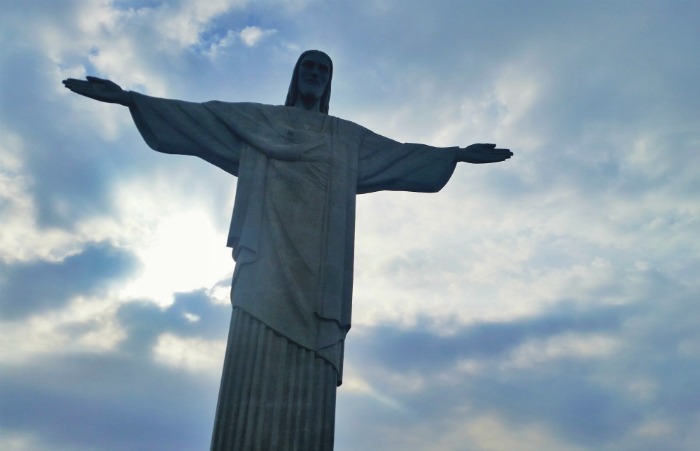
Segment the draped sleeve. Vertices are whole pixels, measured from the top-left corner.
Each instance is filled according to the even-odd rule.
[[[372,132],[368,130],[360,144],[358,160],[357,194],[368,193],[384,190],[422,192],[436,192],[443,188],[450,178],[456,166],[456,158],[458,147],[444,148],[437,148],[421,144],[400,143]]]
[[[206,103],[197,103],[152,97],[132,92],[134,104],[130,109],[134,122],[145,141],[151,148],[162,153],[192,155],[199,157],[237,177],[243,141]]]

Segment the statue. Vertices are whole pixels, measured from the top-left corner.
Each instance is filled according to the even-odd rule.
[[[322,51],[305,51],[295,65],[285,106],[218,102],[195,103],[156,98],[120,89],[114,82],[89,76],[85,80],[69,79],[62,81],[69,90],[96,100],[127,106],[140,133],[149,146],[159,152],[198,156],[239,178],[228,240],[236,262],[231,291],[233,310],[211,445],[212,450],[329,450],[333,449],[336,389],[342,381],[344,339],[350,327],[353,270],[355,195],[383,190],[437,192],[448,182],[458,162],[489,163],[504,161],[513,155],[508,149],[498,149],[492,144],[476,144],[463,148],[436,148],[420,144],[401,144],[351,122],[328,115],[333,68],[331,59]]]

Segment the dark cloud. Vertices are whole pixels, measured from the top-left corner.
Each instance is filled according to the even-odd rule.
[[[617,443],[624,449],[676,449],[675,437],[653,437],[647,444],[630,439],[647,422],[661,419],[679,428],[679,433],[689,433],[693,426],[686,418],[700,414],[700,382],[695,378],[697,359],[691,352],[679,350],[680,343],[696,343],[700,313],[692,291],[681,289],[677,295],[658,298],[653,296],[622,306],[591,306],[565,302],[535,318],[499,323],[480,323],[440,336],[428,321],[414,330],[385,327],[372,328],[349,338],[347,368],[373,383],[375,390],[402,405],[404,410],[396,410],[377,404],[365,421],[380,421],[385,424],[402,423],[402,430],[416,430],[429,423],[436,431],[460,417],[465,422],[483,415],[496,414],[514,427],[545,423],[563,443],[588,449],[616,449]],[[503,366],[517,347],[531,340],[562,340],[568,334],[617,336],[625,345],[609,355],[591,358],[566,354],[520,366]],[[485,370],[464,374],[458,368],[458,364],[465,359],[485,363]],[[403,377],[407,380],[419,378],[425,386],[415,391],[399,388],[392,382]],[[650,381],[650,393],[637,393],[634,385],[641,380]],[[349,409],[356,409],[357,395],[350,394],[343,398]],[[375,435],[376,445],[393,439]],[[670,320],[679,314],[686,319]],[[377,408],[377,418],[371,418]]]
[[[623,306],[589,310],[573,302],[565,302],[541,315],[517,321],[482,323],[460,328],[455,332],[440,334],[435,330],[441,328],[432,321],[424,320],[409,329],[384,326],[373,328],[369,334],[362,334],[353,340],[353,344],[363,350],[364,359],[374,359],[401,372],[408,372],[418,368],[429,368],[433,371],[440,372],[451,366],[460,359],[477,358],[499,358],[526,342],[535,339],[547,339],[565,333],[580,333],[584,334],[616,332],[621,326],[626,316],[636,310],[636,306]]]
[[[225,339],[227,329],[230,319],[230,305],[213,304],[203,289],[187,293],[176,293],[174,303],[166,309],[162,309],[150,302],[133,302],[120,307],[116,317],[127,332],[128,337],[122,344],[122,350],[130,352],[149,352],[159,335],[165,332],[169,332],[182,337],[201,337],[207,339]]]
[[[2,429],[29,433],[46,449],[144,449],[202,449],[207,447],[216,401],[216,385],[211,379],[156,365],[144,359],[121,355],[48,356],[30,366],[3,368],[3,381],[0,386]]]
[[[16,319],[47,310],[54,310],[62,308],[75,296],[97,296],[132,273],[138,266],[136,258],[130,253],[105,243],[96,243],[88,246],[79,253],[67,257],[59,262],[40,261],[28,263],[0,263],[1,276],[0,277],[0,314],[5,319]]]
[[[120,307],[117,318],[127,337],[113,351],[99,354],[76,354],[44,356],[28,365],[2,367],[3,377],[0,386],[0,416],[3,429],[29,433],[47,449],[103,449],[108,442],[110,449],[202,449],[207,447],[217,399],[218,377],[205,373],[189,372],[156,363],[152,358],[157,337],[164,333],[170,333],[183,338],[195,336],[213,340],[225,340],[230,316],[230,306],[215,304],[202,290],[177,294],[174,304],[164,310],[146,302],[133,302]],[[87,331],[69,327],[62,330],[76,337]],[[187,321],[185,313],[197,316],[198,321]]]

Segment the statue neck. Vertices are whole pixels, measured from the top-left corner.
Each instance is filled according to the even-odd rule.
[[[315,98],[311,96],[304,96],[300,94],[297,98],[294,107],[303,109],[309,111],[320,112],[320,106],[321,98]]]

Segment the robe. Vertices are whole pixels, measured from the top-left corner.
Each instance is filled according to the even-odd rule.
[[[131,113],[139,131],[148,145],[158,152],[198,156],[239,178],[227,244],[231,248],[236,265],[232,282],[231,299],[234,311],[240,310],[245,317],[236,322],[259,321],[265,329],[314,356],[333,369],[337,385],[341,385],[344,341],[351,323],[355,210],[355,195],[383,190],[437,192],[446,184],[455,169],[457,148],[436,148],[420,144],[402,144],[379,135],[357,124],[328,115],[296,108],[248,103],[207,102],[196,103],[156,98],[134,93]],[[233,341],[248,340],[230,336],[228,348],[236,347]]]

